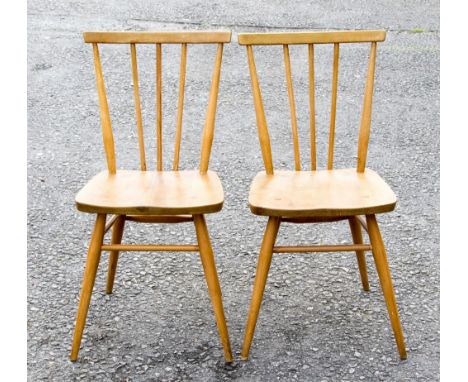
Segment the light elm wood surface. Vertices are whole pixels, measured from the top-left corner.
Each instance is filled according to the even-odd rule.
[[[387,307],[389,317],[393,331],[398,351],[401,359],[403,360],[407,359],[406,347],[400,320],[395,294],[389,266],[387,260],[386,251],[375,215],[366,215],[366,222],[367,222],[369,238],[371,242],[373,257]]]
[[[273,252],[273,248],[275,243],[280,225],[280,218],[276,217],[269,217],[265,231],[259,255],[255,279],[253,289],[249,312],[245,330],[242,348],[241,357],[244,361],[248,359],[249,354],[260,309],[268,275],[271,264]]]
[[[356,250],[356,254],[358,265],[360,275],[363,288],[363,290],[368,291],[370,290],[366,261],[364,251],[360,250]],[[349,224],[354,244],[359,245],[363,244],[363,240],[361,228],[361,224],[359,222],[358,218],[354,216],[354,217],[349,218]]]
[[[264,172],[258,173],[252,183],[249,198],[250,209],[254,214],[268,216],[284,216],[288,217],[313,216],[346,216],[393,211],[396,203],[396,196],[382,178],[375,172],[367,168],[364,173],[359,173],[354,169],[337,169],[335,170],[305,171],[275,171],[274,175],[268,175]]]
[[[241,357],[247,360],[257,320],[272,253],[355,251],[363,289],[370,290],[364,252],[372,248],[384,292],[387,302],[401,359],[405,359],[403,336],[394,300],[389,297],[393,292],[390,275],[385,273],[384,255],[375,256],[385,251],[383,244],[377,240],[375,232],[370,245],[363,243],[358,215],[366,215],[369,225],[369,217],[375,214],[393,211],[396,204],[396,196],[382,178],[375,172],[366,168],[367,153],[371,126],[372,100],[375,71],[377,41],[385,41],[386,31],[342,31],[338,32],[260,33],[240,34],[239,43],[246,46],[259,141],[263,159],[265,171],[258,173],[251,184],[249,196],[249,205],[253,214],[270,217],[258,261],[257,275],[252,296],[250,312],[246,327]],[[369,61],[359,133],[357,163],[356,168],[334,169],[335,128],[337,111],[340,43],[362,42],[370,44]],[[253,52],[254,45],[283,45],[284,62],[291,118],[295,165],[295,171],[274,171],[269,134]],[[270,241],[268,231],[273,218],[278,224],[282,221],[293,223],[322,223],[348,219],[354,245],[279,246],[266,250],[265,243]],[[333,44],[333,58],[327,170],[316,171],[315,91],[314,44]],[[309,113],[311,162],[311,171],[301,171],[297,127],[296,106],[291,69],[289,44],[308,44]],[[264,260],[268,255],[268,266]],[[378,248],[373,248],[375,242]]]
[[[177,32],[136,32],[130,31],[128,32],[87,32],[83,33],[84,41],[88,43],[110,43],[117,44],[144,43],[148,44],[155,43],[174,44],[189,43],[193,44],[202,43],[229,43],[231,39],[231,31],[217,31],[207,32],[203,31]]]
[[[219,283],[213,251],[211,244],[205,217],[202,215],[194,215],[194,221],[200,256],[201,260],[214,313],[217,324],[219,336],[222,343],[226,362],[232,362],[233,358],[223,305],[221,288]]]
[[[196,171],[144,171],[118,170],[116,174],[110,174],[105,170],[94,177],[80,190],[75,199],[78,210],[85,212],[125,214],[146,214],[159,215],[207,213],[217,212],[222,208],[224,197],[221,183],[216,173],[209,171],[203,175]]]
[[[88,261],[83,283],[83,289],[70,359],[76,362],[100,255],[102,251],[110,251],[109,264],[106,292],[112,294],[120,251],[199,251],[203,266],[224,352],[226,362],[232,362],[233,358],[225,319],[217,273],[204,214],[221,211],[225,194],[217,174],[208,170],[213,140],[223,51],[223,44],[230,41],[231,32],[85,32],[84,36],[85,42],[92,42],[102,130],[108,170],[97,174],[80,190],[75,199],[77,209],[83,212],[96,213],[98,218],[89,251]],[[126,43],[130,45],[133,91],[140,157],[140,171],[117,170],[113,134],[98,44]],[[198,170],[179,171],[180,148],[182,139],[182,126],[187,56],[187,44],[194,43],[207,44],[216,43],[217,49],[211,81],[210,92],[201,144],[200,165]],[[179,92],[174,152],[173,171],[165,171],[163,163],[163,70],[171,65],[170,57],[163,66],[163,44],[181,44]],[[156,171],[147,171],[142,110],[140,95],[136,44],[151,43],[155,45],[155,105]],[[194,221],[199,245],[175,244],[121,244],[126,220],[139,223],[173,224]],[[103,243],[103,236],[112,226],[112,238],[110,244]],[[106,214],[115,214],[106,225]],[[92,269],[92,276],[89,275],[88,269]]]
[[[84,272],[77,315],[73,337],[70,359],[74,363],[77,359],[79,350],[85,325],[93,289],[101,255],[101,248],[103,241],[106,218],[106,214],[97,214],[96,218],[96,222],[92,233],[91,240],[88,250],[87,260]]]
[[[116,272],[119,255],[119,250],[112,250],[109,255],[109,260],[107,277],[106,288],[106,293],[111,295],[113,288]],[[124,230],[125,224],[126,219],[124,215],[118,215],[118,216],[112,229],[112,244],[118,245],[121,243]]]
[[[273,45],[296,44],[319,44],[342,43],[375,42],[381,42],[385,40],[386,32],[382,30],[365,30],[361,31],[345,31],[323,32],[306,32],[274,33],[241,33],[238,37],[240,45]]]

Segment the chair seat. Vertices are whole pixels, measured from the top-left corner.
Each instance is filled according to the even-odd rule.
[[[190,171],[137,171],[119,170],[114,175],[105,170],[93,177],[79,192],[75,198],[77,209],[84,212],[114,214],[151,215],[162,215],[199,214],[212,213],[221,210],[224,199],[222,185],[216,173],[209,171],[202,176],[198,170]]]
[[[363,173],[359,173],[354,169],[323,170],[319,171],[275,171],[273,175],[268,175],[264,172],[258,173],[252,183],[249,196],[249,204],[253,214],[265,216],[306,217],[325,217],[348,216],[379,213],[392,211],[396,204],[396,196],[382,178],[374,171],[367,169]]]

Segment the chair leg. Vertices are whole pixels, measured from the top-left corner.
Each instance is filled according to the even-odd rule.
[[[364,251],[356,251],[356,255],[363,288],[365,291],[369,291],[369,286],[365,255]],[[349,223],[353,239],[354,244],[363,244],[362,234],[360,224],[356,217],[349,218]]]
[[[106,294],[111,294],[113,290],[114,281],[116,272],[119,254],[119,251],[111,251],[109,255],[109,262],[107,278],[106,289]],[[125,221],[125,215],[120,215],[116,220],[112,228],[112,238],[111,240],[112,244],[121,244],[124,229]]]
[[[369,236],[372,248],[373,256],[383,292],[396,342],[401,359],[406,359],[407,357],[404,340],[394,293],[389,267],[387,262],[386,253],[384,245],[375,215],[367,215],[366,217]]]
[[[273,248],[279,228],[280,222],[280,217],[269,217],[262,244],[259,256],[256,274],[251,302],[250,309],[246,326],[243,345],[241,355],[242,359],[247,360],[249,355],[250,348],[255,329],[256,324],[264,291],[273,253]]]
[[[105,227],[106,218],[106,214],[98,214],[92,235],[87,258],[86,266],[84,271],[82,287],[76,322],[70,359],[73,362],[77,360],[79,350],[89,306],[92,292],[101,254],[101,248],[103,240]]]
[[[223,347],[224,355],[226,362],[232,362],[233,358],[232,353],[222,300],[222,296],[215,264],[214,257],[206,224],[205,217],[202,215],[194,215],[194,220],[200,255],[211,300],[213,307],[219,334]]]

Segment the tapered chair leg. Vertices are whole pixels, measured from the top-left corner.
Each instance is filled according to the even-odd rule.
[[[205,219],[203,215],[194,215],[194,220],[199,248],[201,260],[203,267],[209,292],[213,307],[219,334],[223,347],[224,355],[226,362],[232,362],[233,360],[232,353],[222,300],[222,295],[215,264],[214,257],[207,228]]]
[[[245,331],[244,340],[241,355],[242,359],[247,360],[249,355],[250,348],[255,329],[256,324],[268,274],[271,263],[274,243],[275,243],[280,223],[280,217],[269,217],[262,244],[259,256],[256,274],[249,313]]]
[[[105,214],[98,214],[92,235],[88,253],[87,260],[84,272],[80,299],[77,316],[70,359],[72,361],[76,361],[80,346],[89,306],[99,263],[105,228],[106,216]]]
[[[365,291],[369,291],[369,286],[367,269],[365,255],[364,251],[356,251],[356,255],[363,288]],[[362,235],[360,224],[356,217],[352,217],[349,219],[349,223],[353,239],[354,244],[363,244],[363,240]]]
[[[366,217],[369,236],[372,248],[373,255],[377,271],[380,281],[386,303],[391,323],[401,360],[402,359],[406,359],[407,357],[403,335],[395,297],[389,267],[387,262],[386,253],[384,245],[375,215],[367,215]]]
[[[106,294],[111,294],[113,290],[114,281],[116,272],[119,254],[119,251],[111,251],[109,255],[109,262],[107,278],[106,289]],[[121,244],[124,229],[125,221],[125,215],[120,215],[116,220],[112,228],[112,244]]]

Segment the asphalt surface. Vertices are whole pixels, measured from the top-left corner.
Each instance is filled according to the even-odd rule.
[[[200,1],[156,2],[44,1],[29,1],[28,20],[28,371],[30,381],[178,381],[183,380],[206,381],[231,380],[248,381],[291,380],[332,381],[430,381],[439,380],[439,6],[437,1],[372,1],[314,2]],[[234,41],[225,47],[215,135],[210,168],[218,173],[225,189],[225,206],[221,212],[207,217],[220,278],[235,362],[225,366],[198,254],[182,253],[125,253],[121,257],[113,296],[104,294],[107,254],[102,256],[78,362],[68,360],[87,246],[95,216],[75,211],[74,196],[90,177],[105,168],[91,48],[82,41],[83,30],[198,30],[203,29],[232,29]],[[257,137],[245,49],[237,44],[237,32],[248,31],[347,29],[388,29],[387,41],[379,45],[371,140],[367,164],[387,181],[400,199],[395,212],[378,216],[390,264],[408,350],[408,360],[400,362],[371,255],[367,256],[371,288],[370,294],[362,290],[354,254],[286,254],[274,256],[249,361],[241,362],[239,356],[259,249],[266,219],[251,215],[247,202],[250,181],[263,166]],[[118,167],[137,168],[138,159],[128,47],[121,46],[101,49],[115,134]],[[336,142],[336,168],[355,165],[357,135],[368,51],[368,47],[344,46],[341,52]],[[256,50],[257,64],[269,122],[275,165],[279,168],[294,168],[281,48]],[[210,76],[215,51],[213,47],[189,47],[181,168],[196,168]],[[317,117],[319,166],[325,167],[330,97],[332,47],[317,47]],[[349,226],[344,222],[331,225],[285,225],[280,228],[278,244],[342,243],[350,241]],[[164,124],[166,169],[173,149],[179,56],[176,47],[164,47]],[[154,165],[154,47],[139,49],[140,78],[149,168]],[[303,166],[308,166],[307,58],[305,47],[291,47]],[[128,224],[124,239],[128,242],[195,242],[194,228],[189,224],[165,226]]]

